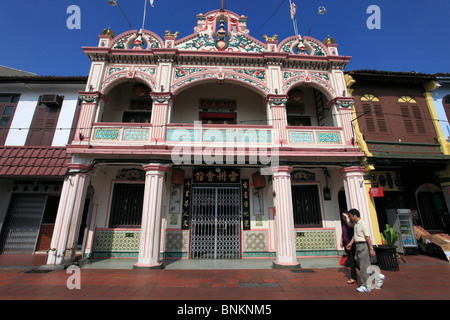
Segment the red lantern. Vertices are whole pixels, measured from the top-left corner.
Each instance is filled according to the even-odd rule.
[[[184,182],[185,173],[183,169],[178,168],[174,168],[176,169],[173,169],[171,180],[172,184],[179,185],[183,184]]]
[[[142,84],[136,84],[133,88],[133,92],[136,96],[141,97],[148,97],[150,92],[149,88],[146,86]]]
[[[255,172],[252,176],[253,184],[256,189],[266,188],[265,187],[265,180],[263,176],[258,172]]]

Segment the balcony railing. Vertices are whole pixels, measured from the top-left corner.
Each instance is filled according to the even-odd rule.
[[[150,140],[152,126],[148,124],[120,123],[94,123],[91,138],[91,144],[117,144],[121,143],[140,144],[148,144]]]
[[[166,143],[169,145],[177,145],[185,143],[194,144],[214,143],[233,144],[252,144],[256,143],[260,144],[269,145],[272,143],[272,127],[263,125],[254,126],[248,125],[225,125],[203,124],[198,124],[194,125],[190,124],[172,124],[167,126],[166,139]]]
[[[90,144],[95,145],[128,145],[133,146],[158,144],[157,145],[165,144],[169,146],[186,145],[201,145],[214,143],[234,146],[255,144],[262,145],[270,145],[274,143],[277,134],[272,126],[264,125],[226,125],[204,124],[168,124],[165,128],[165,142],[152,140],[152,130],[154,127],[150,124],[122,123],[94,123],[90,140]],[[344,141],[342,128],[336,127],[297,127],[291,126],[287,127],[288,143],[290,147],[322,147],[331,146],[336,147],[345,145]]]
[[[336,127],[287,127],[289,142],[290,146],[295,147],[301,146],[305,147],[310,146],[319,146],[323,147],[327,145],[337,146],[340,145],[344,145],[343,133],[342,128]]]

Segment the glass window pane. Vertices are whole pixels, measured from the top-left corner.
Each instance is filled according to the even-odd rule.
[[[17,103],[19,101],[20,95],[15,95],[12,97],[12,101],[10,102]]]
[[[6,103],[11,102],[11,95],[7,94],[0,94],[0,103]]]
[[[1,119],[0,122],[0,127],[7,127],[9,122],[10,117],[9,119],[9,117],[5,117]]]
[[[7,116],[11,115],[14,109],[14,106],[6,106],[4,110],[4,111],[3,115],[6,116]]]

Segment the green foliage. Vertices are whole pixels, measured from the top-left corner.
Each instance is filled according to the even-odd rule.
[[[386,230],[381,233],[381,237],[385,245],[389,245],[393,246],[398,239],[398,232],[393,230],[387,223],[386,226]]]
[[[380,234],[383,241],[385,245],[394,246],[396,242],[398,239],[398,232],[396,231],[387,224],[384,232]],[[396,251],[396,256],[400,258],[405,264],[406,262],[401,255],[399,255]]]

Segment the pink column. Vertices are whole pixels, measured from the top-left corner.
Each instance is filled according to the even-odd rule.
[[[170,100],[172,99],[172,95],[169,93],[152,93],[151,95],[153,100],[152,115],[151,123],[153,127],[152,128],[151,138],[150,141],[159,143],[160,142],[164,142],[166,138],[166,126],[168,121],[169,107]]]
[[[53,233],[50,250],[48,255],[47,266],[64,266],[64,258],[73,258],[75,253],[84,206],[87,191],[90,181],[90,175],[84,171],[89,168],[87,165],[72,164],[68,166],[72,173],[66,177],[64,182]],[[68,259],[69,264],[72,259]]]
[[[370,212],[367,196],[364,177],[365,167],[347,167],[339,170],[343,177],[346,199],[348,210],[353,209],[357,209],[360,213],[363,220],[368,224],[371,231],[371,235],[372,241],[374,241],[373,230],[371,221]]]
[[[163,192],[165,175],[168,171],[169,167],[161,165],[147,165],[143,167],[146,171],[146,175],[144,199],[141,228],[141,238],[138,262],[133,266],[136,268],[162,268],[162,263],[160,260],[160,251],[161,229],[162,218]]]
[[[293,268],[301,266],[297,261],[296,257],[295,236],[294,231],[293,210],[291,186],[291,178],[290,174],[294,168],[290,167],[280,167],[282,166],[272,168],[273,178],[274,203],[276,218],[276,244],[277,256],[273,266],[276,268]]]
[[[353,98],[349,97],[343,97],[341,98],[337,98],[331,101],[330,101],[328,105],[336,104],[337,110],[340,115],[341,123],[344,135],[345,143],[347,145],[352,145],[357,146],[356,137],[354,134],[353,114],[353,108],[354,102]],[[354,141],[351,140],[354,138]]]
[[[93,123],[95,114],[97,110],[99,100],[102,99],[106,101],[108,99],[99,92],[79,92],[80,98],[82,102],[80,111],[79,115],[79,119],[76,128],[76,132],[74,137],[74,141],[88,141],[90,138]]]
[[[273,136],[273,142],[276,144],[282,144],[286,145],[288,143],[287,122],[287,118],[286,107],[285,105],[287,100],[287,96],[283,95],[268,95],[267,100],[270,104],[271,113],[271,118],[274,131]]]

